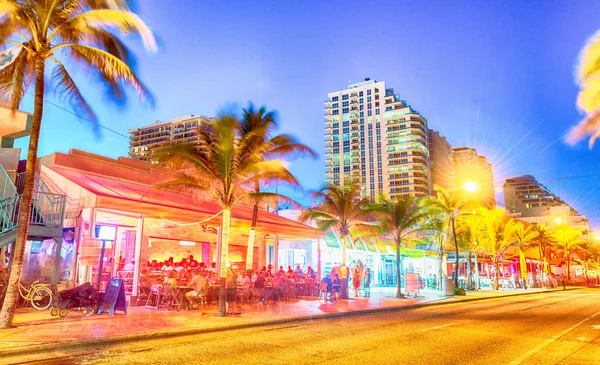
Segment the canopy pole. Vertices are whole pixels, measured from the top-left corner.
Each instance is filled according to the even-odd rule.
[[[322,277],[322,269],[321,250],[321,238],[317,238],[317,277],[318,281],[320,281]]]

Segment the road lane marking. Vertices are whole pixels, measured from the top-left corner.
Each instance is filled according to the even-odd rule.
[[[599,315],[600,315],[600,311],[591,316],[584,319],[556,335],[548,339],[539,345],[513,360],[508,364],[519,364],[531,356],[539,352],[552,343],[563,336],[570,332],[584,323],[594,318]]]
[[[450,323],[450,324],[443,325],[430,328],[421,330],[421,332],[426,332],[432,330],[439,329],[447,327],[454,325],[454,323]]]

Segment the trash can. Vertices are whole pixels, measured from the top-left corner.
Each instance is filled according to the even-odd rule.
[[[448,277],[443,280],[443,290],[445,295],[448,296],[454,296],[454,282],[452,278],[450,277]]]

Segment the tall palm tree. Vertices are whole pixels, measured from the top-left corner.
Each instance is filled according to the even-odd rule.
[[[248,108],[244,109],[241,121],[241,130],[244,135],[251,136],[253,142],[253,146],[262,156],[266,160],[295,158],[299,156],[310,156],[316,159],[317,153],[309,147],[299,142],[292,136],[285,134],[280,134],[273,137],[274,132],[277,127],[276,114],[273,112],[268,112],[264,106],[256,110],[253,104],[250,104]],[[300,187],[299,183],[293,175],[286,169],[282,169],[280,176],[269,176],[269,181],[261,181],[257,178],[253,183],[253,188],[256,198],[254,201],[253,212],[248,241],[246,269],[251,270],[252,266],[254,244],[259,205],[266,200],[279,202],[277,201],[282,200],[297,205],[295,201],[283,195],[276,193],[262,191],[262,186],[267,183],[284,183],[296,187]]]
[[[513,219],[508,219],[505,214],[503,209],[494,209],[480,208],[477,213],[481,218],[482,227],[481,234],[482,247],[486,253],[490,256],[495,268],[495,272],[493,284],[493,289],[498,291],[499,283],[500,262],[502,255],[515,243],[512,239],[512,234],[516,221]]]
[[[581,110],[587,114],[585,118],[570,130],[567,140],[571,145],[590,135],[589,145],[591,149],[595,141],[600,135],[600,30],[587,41],[587,42],[580,54],[577,69],[577,82],[580,88],[577,100],[577,105]]]
[[[535,239],[537,235],[537,233],[533,225],[526,225],[522,222],[518,221],[513,228],[512,234],[512,238],[515,244],[519,251],[519,256],[521,271],[521,276],[523,285],[523,289],[527,289],[527,275],[526,264],[523,250],[527,248]]]
[[[542,281],[546,286],[548,269],[547,261],[548,249],[554,245],[556,241],[554,235],[553,231],[549,229],[546,225],[537,225],[537,224],[533,226],[534,236],[531,242],[531,246],[536,246],[539,250],[540,256],[543,260]]]
[[[219,273],[221,284],[219,300],[219,313],[225,316],[225,281],[227,274],[228,251],[231,223],[231,212],[235,204],[243,200],[252,200],[258,198],[252,191],[253,182],[257,179],[266,179],[270,176],[276,176],[286,169],[279,160],[265,161],[253,146],[252,136],[241,134],[240,129],[240,122],[235,116],[223,115],[213,120],[209,131],[198,127],[198,141],[196,145],[188,145],[182,144],[165,147],[156,153],[160,161],[170,163],[182,172],[173,180],[156,185],[153,189],[172,189],[207,195],[216,201],[222,207],[222,215],[220,263]]]
[[[320,190],[314,193],[313,197],[321,202],[319,206],[305,210],[299,217],[302,222],[314,221],[319,229],[326,232],[330,229],[334,229],[338,234],[341,240],[342,252],[342,266],[346,269],[347,255],[346,250],[352,233],[369,232],[376,231],[377,224],[373,222],[373,213],[375,212],[369,199],[366,198],[360,199],[360,186],[356,184],[351,184],[342,188],[334,185],[327,185]],[[348,274],[342,280],[342,298],[348,298]]]
[[[119,36],[139,36],[148,50],[156,50],[156,43],[152,33],[140,18],[130,10],[126,0],[2,0],[0,4],[0,46],[15,47],[19,53],[11,64],[0,70],[0,95],[9,99],[13,110],[18,109],[23,98],[31,83],[35,84],[33,114],[27,158],[25,179],[18,223],[17,238],[13,252],[13,261],[8,289],[0,315],[0,328],[11,327],[18,296],[17,285],[22,267],[34,186],[34,177],[43,111],[45,88],[45,77],[49,76],[55,86],[53,90],[66,99],[75,111],[94,121],[96,117],[71,75],[66,64],[96,77],[96,81],[106,88],[106,94],[114,101],[121,103],[126,101],[124,86],[130,86],[144,99],[151,99],[150,94],[132,69],[133,59],[131,52]]]
[[[427,217],[427,213],[418,205],[415,197],[410,197],[406,199],[391,200],[384,198],[381,199],[379,204],[374,208],[378,213],[377,217],[380,223],[383,233],[391,236],[395,245],[396,251],[397,287],[396,299],[403,297],[401,286],[402,260],[400,250],[405,238],[414,232],[424,229],[420,225]]]
[[[582,245],[586,242],[581,236],[581,231],[575,229],[567,225],[563,225],[558,227],[555,234],[556,240],[554,247],[555,247],[558,254],[565,260],[566,266],[566,279],[570,281],[570,268],[571,258],[575,251],[583,249]]]
[[[436,187],[436,196],[430,197],[424,200],[423,205],[427,209],[433,214],[437,214],[443,217],[448,222],[451,229],[454,245],[456,258],[455,263],[454,284],[458,288],[459,257],[459,250],[455,226],[456,219],[473,207],[473,203],[467,200],[457,191],[452,192],[440,187]]]

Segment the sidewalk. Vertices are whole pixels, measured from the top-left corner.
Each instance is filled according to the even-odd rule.
[[[104,314],[87,317],[78,312],[71,312],[65,318],[51,317],[48,311],[20,310],[15,317],[16,328],[0,331],[0,357],[18,353],[50,350],[54,348],[78,344],[103,344],[128,341],[149,337],[154,338],[235,329],[305,320],[399,310],[426,306],[473,301],[494,298],[559,291],[563,289],[542,289],[469,292],[465,297],[446,297],[435,291],[423,291],[418,298],[395,299],[395,288],[373,288],[371,298],[352,298],[334,303],[321,304],[316,298],[303,298],[281,303],[264,305],[252,304],[237,305],[236,309],[241,315],[233,317],[219,317],[215,315],[217,308],[214,304],[202,310],[188,311],[175,311],[147,309],[143,307],[130,307],[126,315],[119,312],[113,316]]]

